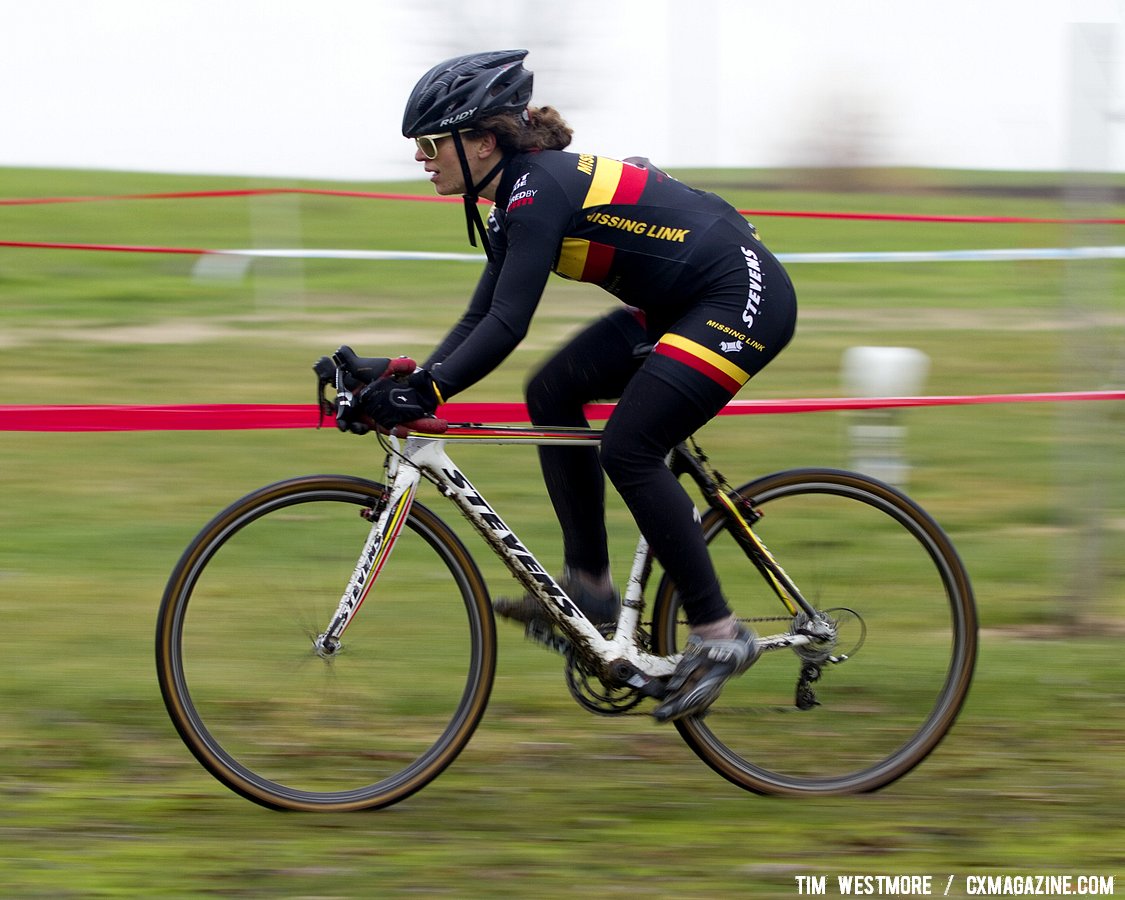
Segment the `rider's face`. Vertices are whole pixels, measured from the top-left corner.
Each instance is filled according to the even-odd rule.
[[[423,164],[437,194],[445,196],[467,193],[462,167],[458,158],[456,146],[451,136],[444,136],[434,140],[431,146],[437,152],[431,160],[419,145],[416,149],[415,159]],[[461,138],[472,176],[477,180],[485,176],[494,163],[491,158],[495,143],[490,134],[478,139],[462,134]]]
[[[427,158],[421,146],[416,148],[415,160],[423,163],[437,194],[446,195],[465,193],[464,181],[454,142],[450,135],[434,139],[431,145],[437,151],[433,158]]]

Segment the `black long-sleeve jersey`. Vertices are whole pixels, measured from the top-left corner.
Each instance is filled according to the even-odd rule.
[[[751,225],[732,207],[716,195],[691,188],[660,171],[605,157],[559,151],[543,151],[516,155],[506,164],[487,226],[494,257],[482,275],[465,314],[426,362],[445,399],[477,382],[501,363],[525,336],[551,270],[566,278],[597,284],[626,303],[645,311],[651,321],[672,323],[715,285],[732,278],[747,282],[747,262],[740,246],[767,255]]]

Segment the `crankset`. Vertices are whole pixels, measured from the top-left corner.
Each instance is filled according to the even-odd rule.
[[[571,649],[566,655],[565,675],[567,686],[572,696],[585,709],[596,714],[608,716],[620,715],[634,708],[644,699],[644,695],[636,688],[626,685],[610,684],[595,672]]]
[[[623,678],[620,684],[609,683],[601,677],[593,667],[583,660],[575,650],[571,642],[548,623],[536,619],[526,623],[525,634],[527,638],[563,656],[565,660],[564,670],[567,687],[573,698],[585,709],[596,714],[610,716],[623,714],[636,707],[647,695]]]

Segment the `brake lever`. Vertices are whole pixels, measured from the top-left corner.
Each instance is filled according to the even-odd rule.
[[[316,428],[321,428],[324,417],[334,414],[338,430],[362,435],[371,431],[371,426],[351,418],[356,407],[354,395],[379,378],[390,378],[401,383],[407,383],[409,376],[416,370],[416,362],[408,357],[389,358],[359,357],[349,346],[341,346],[332,357],[323,356],[312,366],[318,377],[317,403],[320,414]],[[447,425],[442,420],[439,432],[428,421],[421,430],[433,433],[443,433]],[[333,384],[336,394],[334,403],[325,396],[325,389],[329,384]],[[399,436],[400,425],[391,432]]]
[[[368,426],[356,421],[352,420],[351,416],[354,408],[354,393],[345,387],[345,372],[343,367],[337,367],[335,380],[336,398],[336,422],[338,430],[345,432],[349,431],[358,435],[366,434],[370,430]]]
[[[335,416],[336,412],[336,405],[326,396],[325,389],[331,384],[335,384],[338,369],[329,357],[321,356],[312,367],[317,376],[317,391],[316,400],[318,412],[317,430],[321,428],[325,417]]]

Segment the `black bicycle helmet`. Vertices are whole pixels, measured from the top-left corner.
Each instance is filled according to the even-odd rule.
[[[408,138],[465,128],[490,115],[510,111],[520,112],[527,108],[532,93],[533,73],[523,67],[522,61],[528,53],[527,49],[473,53],[453,58],[436,65],[420,79],[409,97],[404,114],[402,132]]]

